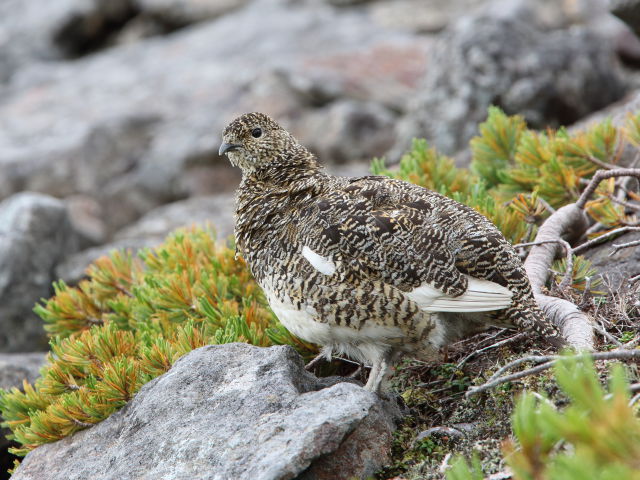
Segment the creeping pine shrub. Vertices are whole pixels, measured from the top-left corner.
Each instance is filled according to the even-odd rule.
[[[592,362],[583,358],[566,357],[556,364],[555,373],[556,380],[569,399],[569,405],[560,410],[548,400],[527,392],[520,397],[512,417],[512,426],[516,441],[506,441],[503,447],[506,461],[512,470],[515,480],[572,480],[595,479],[603,480],[640,479],[640,420],[638,416],[638,404],[632,405],[624,368],[619,364],[614,366],[610,375],[609,392],[604,391]],[[483,478],[479,460],[475,458],[470,466],[464,459],[457,459],[447,474],[447,480],[474,480]]]
[[[314,348],[291,336],[277,321],[243,262],[235,260],[233,249],[216,244],[212,232],[194,229],[175,233],[160,247],[143,251],[138,259],[124,252],[116,252],[95,262],[88,271],[89,278],[72,289],[60,281],[55,286],[55,296],[36,307],[35,311],[43,319],[50,338],[51,352],[38,380],[32,385],[24,381],[23,392],[15,388],[0,394],[0,410],[6,427],[11,429],[11,438],[22,445],[12,452],[21,455],[44,443],[55,441],[99,422],[124,405],[145,383],[167,371],[179,357],[200,346],[233,342],[246,342],[260,346],[290,344],[307,357],[313,354]]]
[[[556,208],[577,200],[586,183],[600,167],[597,162],[615,167],[626,147],[640,147],[640,113],[630,114],[622,127],[615,127],[609,119],[582,131],[569,134],[565,129],[542,131],[529,130],[521,116],[508,116],[496,107],[491,107],[486,121],[479,126],[479,135],[471,140],[472,161],[470,169],[456,168],[454,160],[429,147],[425,140],[414,140],[412,148],[401,160],[398,169],[392,171],[386,168],[383,160],[373,160],[372,173],[387,175],[423,186],[471,206],[492,220],[511,243],[532,241],[540,224],[549,216],[549,207]],[[634,223],[638,219],[625,214],[624,207],[611,200],[615,178],[601,183],[593,198],[587,205],[587,213],[606,228],[596,236],[618,227]]]

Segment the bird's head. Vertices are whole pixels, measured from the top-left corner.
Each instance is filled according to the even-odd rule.
[[[288,153],[295,149],[298,144],[294,137],[267,115],[260,113],[247,113],[233,120],[223,131],[222,143],[219,149],[219,155],[226,154],[233,165],[241,168],[244,173],[250,173],[261,167],[277,161],[282,162]]]

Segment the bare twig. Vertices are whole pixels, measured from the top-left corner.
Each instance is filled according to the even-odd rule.
[[[588,155],[587,158],[588,160],[597,165],[608,170],[610,170],[618,168],[617,166],[603,161],[592,155]]]
[[[562,239],[550,239],[552,240],[535,241],[523,243],[513,244],[514,248],[521,248],[533,246],[537,246],[547,244],[554,243],[563,245],[569,243]]]
[[[556,355],[546,355],[544,356],[538,355],[534,356],[529,356],[520,358],[510,362],[499,369],[490,377],[489,382],[499,377],[506,371],[512,368],[520,365],[524,363],[528,363],[533,362],[538,363],[547,362],[556,358]]]
[[[556,209],[551,206],[548,202],[541,197],[538,197],[538,200],[543,207],[549,212],[552,214],[555,213]]]
[[[335,356],[337,357],[332,357],[334,358],[344,362],[347,363],[361,367],[368,368],[367,366],[362,364],[359,362],[351,360],[347,358],[341,357]]]
[[[588,237],[602,230],[607,228],[605,225],[599,222],[596,222],[587,229],[584,233],[585,236]]]
[[[639,400],[640,400],[640,393],[638,393],[632,397],[628,405],[629,407],[633,407],[634,404]],[[631,385],[630,384],[630,389],[631,393],[634,393],[640,391],[640,383],[636,383]]]
[[[640,231],[640,227],[634,227],[626,226],[624,227],[618,228],[610,231],[590,240],[578,246],[573,249],[574,254],[578,255],[584,251],[602,242],[620,234],[633,231]]]
[[[609,178],[630,176],[640,178],[640,168],[622,168],[611,170],[598,170],[588,184],[576,203],[563,206],[554,213],[540,226],[535,241],[540,243],[532,247],[531,251],[525,262],[525,269],[531,281],[532,288],[537,301],[544,312],[559,328],[563,336],[571,346],[578,349],[593,350],[593,329],[589,318],[572,303],[566,300],[546,295],[542,290],[550,273],[549,267],[555,257],[557,246],[560,242],[549,242],[558,239],[572,231],[577,231],[581,233],[587,230],[587,221],[584,209],[587,202],[602,180]]]
[[[625,177],[627,176],[640,178],[640,168],[619,168],[621,169],[607,170],[600,170],[596,171],[589,183],[575,204],[579,209],[584,209],[585,205],[589,198],[595,191],[601,182],[606,179],[616,177]]]
[[[358,378],[362,379],[364,370],[364,365],[362,364],[360,364],[355,371],[350,374],[349,374],[348,378]]]
[[[480,346],[481,344],[491,340],[497,337],[507,330],[506,328],[501,328],[495,333],[490,334],[486,332],[481,332],[474,336],[460,340],[452,344],[451,346],[455,346],[471,342],[475,343],[476,337],[480,337],[482,336],[487,337],[478,342],[477,346]]]
[[[115,288],[120,292],[131,298],[135,297],[134,296],[128,289],[120,285],[114,284]]]
[[[507,382],[515,380],[544,371],[553,366],[556,361],[550,361],[526,370],[502,377],[492,381],[490,381],[478,387],[472,387],[466,392],[465,397],[469,398],[469,397],[490,389]]]
[[[88,428],[94,426],[94,424],[80,421],[74,418],[69,419],[76,425],[84,428]]]
[[[621,200],[612,195],[609,195],[608,198],[613,202],[631,210],[640,211],[640,204],[635,204]]]
[[[452,455],[451,453],[447,453],[443,459],[438,469],[439,473],[445,473],[449,468],[450,470],[451,466],[449,463],[450,460]]]
[[[560,359],[565,357],[557,356],[532,356],[519,359],[506,365],[500,369],[485,383],[477,387],[472,387],[464,394],[467,398],[507,382],[515,380],[544,371],[550,368]],[[607,352],[599,352],[587,355],[585,358],[590,358],[595,361],[602,360],[640,359],[640,350],[635,350],[618,349]],[[523,363],[530,362],[539,362],[542,361],[546,362],[536,366],[510,375],[502,376],[498,376],[508,369]]]
[[[612,343],[613,343],[620,348],[624,345],[620,342],[608,332],[600,325],[593,324],[594,331],[595,330],[605,338]]]
[[[636,246],[640,245],[640,240],[636,240],[634,241],[633,241],[621,244],[613,244],[612,247],[613,247],[612,252],[608,256],[612,256],[616,254],[619,250]]]
[[[457,365],[457,369],[460,369],[465,363],[476,355],[488,350],[500,347],[526,337],[528,335],[523,332],[512,336],[480,349],[476,350],[472,352],[460,361]]]

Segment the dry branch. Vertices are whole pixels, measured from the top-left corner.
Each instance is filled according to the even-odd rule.
[[[615,177],[633,177],[640,178],[640,168],[620,168],[622,169],[608,170],[598,170],[594,175],[576,203],[575,205],[580,209],[584,209],[587,201],[595,191],[602,180]]]
[[[542,288],[545,284],[550,273],[550,267],[556,255],[558,243],[562,236],[573,230],[586,231],[587,220],[584,212],[574,204],[570,204],[559,209],[546,220],[539,230],[535,240],[539,244],[533,246],[524,264],[527,273],[530,279],[535,297],[544,314],[559,328],[564,339],[575,349],[593,350],[593,333],[590,321],[573,303],[556,297],[551,297],[542,293]]]
[[[623,168],[610,170],[598,170],[590,181],[576,202],[562,207],[552,214],[541,226],[535,239],[534,244],[525,262],[525,269],[530,279],[535,297],[544,313],[560,330],[562,335],[573,348],[580,350],[593,350],[593,329],[591,321],[577,306],[566,300],[544,294],[542,288],[546,282],[550,273],[550,266],[556,256],[559,243],[564,245],[564,238],[571,234],[583,234],[587,229],[587,219],[584,209],[589,198],[596,190],[602,180],[615,177],[633,177],[640,178],[640,168]],[[576,249],[583,250],[592,245],[588,242]],[[561,287],[569,286],[564,278]],[[569,250],[567,255],[572,255],[576,250]]]
[[[523,338],[528,334],[524,333],[519,333],[506,339],[504,339],[495,343],[473,351],[464,358],[457,364],[456,368],[459,369],[468,361],[476,355],[488,350],[500,347],[510,343],[512,343]]]
[[[616,244],[612,245],[613,249],[609,256],[612,256],[616,254],[619,250],[640,245],[640,240],[635,240],[637,241],[633,241],[621,244]]]
[[[578,246],[573,249],[574,254],[579,254],[588,249],[603,242],[603,241],[608,240],[617,235],[633,231],[640,231],[640,227],[634,227],[626,226],[624,227],[618,228],[605,233],[582,244]]]
[[[521,358],[507,364],[500,369],[485,383],[477,387],[472,387],[465,393],[465,397],[469,397],[495,387],[504,383],[542,372],[552,367],[559,360],[566,357],[556,355],[554,356],[530,356]],[[612,360],[635,359],[640,359],[640,350],[636,350],[617,349],[607,352],[599,352],[586,355],[585,358],[596,360]],[[534,367],[505,376],[501,376],[505,371],[521,364],[531,362],[544,362]]]

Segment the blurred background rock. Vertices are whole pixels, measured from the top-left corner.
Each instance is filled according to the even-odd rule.
[[[30,312],[35,302],[51,293],[50,283],[60,277],[71,283],[78,282],[90,261],[116,247],[138,248],[159,243],[170,230],[186,224],[209,221],[224,239],[233,232],[233,196],[240,174],[217,154],[222,127],[240,113],[259,110],[272,115],[318,155],[334,173],[365,174],[372,157],[386,157],[389,164],[397,161],[413,137],[423,137],[464,164],[469,154],[464,149],[490,104],[524,115],[530,125],[540,128],[588,120],[589,115],[605,107],[611,115],[629,99],[638,98],[640,43],[630,28],[609,12],[606,0],[204,0],[6,0],[0,3],[0,267],[0,352],[44,349],[41,322]]]

